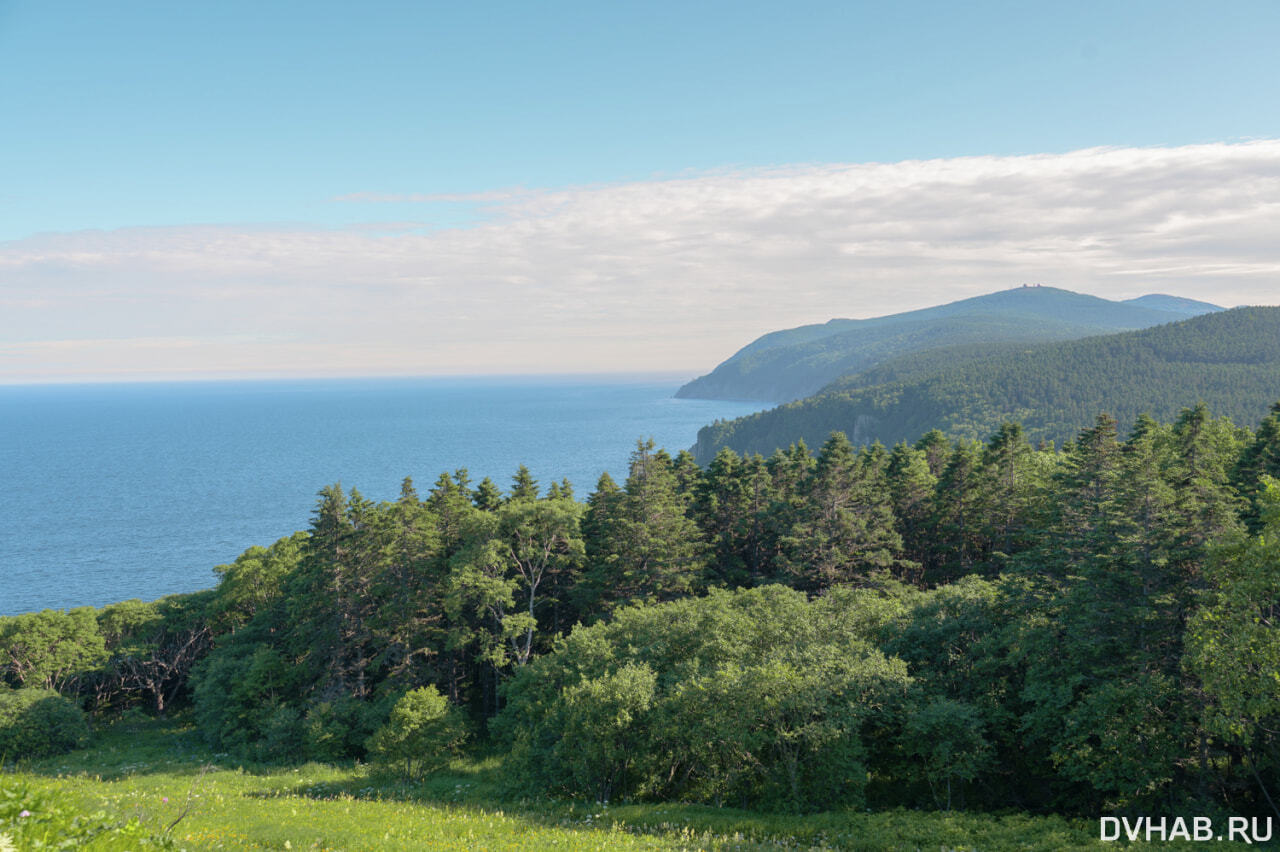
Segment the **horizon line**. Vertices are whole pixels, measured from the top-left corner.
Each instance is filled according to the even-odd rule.
[[[126,378],[93,378],[75,377],[63,379],[38,378],[29,380],[14,380],[0,379],[0,389],[30,388],[130,386],[244,384],[261,384],[291,382],[322,382],[326,381],[357,382],[413,381],[522,380],[551,379],[562,380],[585,379],[610,379],[634,381],[692,380],[702,373],[684,370],[618,370],[612,371],[488,372],[464,373],[407,373],[353,374],[344,373],[279,375],[197,376],[178,377],[166,376],[142,376]]]

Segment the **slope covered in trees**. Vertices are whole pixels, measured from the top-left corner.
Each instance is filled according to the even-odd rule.
[[[1162,294],[1150,294],[1122,301],[1121,303],[1181,314],[1187,317],[1195,316],[1224,310],[1221,307],[1202,301]]]
[[[97,715],[140,706],[157,715],[191,709],[201,733],[217,751],[267,761],[363,759],[410,780],[473,735],[505,755],[511,785],[590,801],[663,800],[796,810],[894,806],[1065,812],[1269,813],[1280,784],[1280,696],[1274,676],[1280,641],[1270,624],[1280,603],[1276,548],[1280,527],[1280,408],[1277,404],[1256,432],[1196,406],[1164,424],[1141,416],[1124,436],[1105,414],[1059,449],[1033,447],[1020,424],[1004,423],[983,441],[954,441],[933,430],[912,445],[857,447],[835,434],[813,455],[800,444],[766,458],[721,450],[705,469],[641,442],[623,484],[604,476],[583,503],[563,481],[544,491],[522,469],[507,492],[472,485],[464,471],[441,476],[423,497],[407,481],[398,501],[377,504],[335,486],[323,489],[309,530],[242,554],[213,591],[160,601],[0,618],[0,691],[54,690]],[[22,715],[19,734],[43,722]]]
[[[1280,392],[1280,307],[1237,308],[1145,330],[1050,344],[1022,345],[1011,343],[949,347],[900,358],[833,383],[816,396],[733,421],[719,422],[700,429],[695,455],[705,462],[724,446],[740,451],[768,453],[798,440],[819,445],[832,431],[844,431],[857,443],[912,441],[934,427],[953,437],[974,439],[991,433],[1005,420],[1020,420],[1032,441],[1063,441],[1088,424],[1097,411],[1110,411],[1126,429],[1140,413],[1171,419],[1187,400],[1202,400],[1239,423],[1257,423]]]
[[[676,397],[738,399],[784,402],[809,396],[836,379],[902,356],[954,345],[1008,342],[1028,343],[1074,339],[1116,331],[1146,328],[1221,309],[1211,304],[1155,294],[1121,303],[1049,287],[1034,286],[1012,289],[921,310],[862,320],[834,319],[826,323],[773,332],[754,341],[710,372],[677,390]]]

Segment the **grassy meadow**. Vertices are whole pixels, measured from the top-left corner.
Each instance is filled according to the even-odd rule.
[[[49,810],[112,828],[82,834],[64,848],[103,850],[150,848],[144,838],[160,838],[178,849],[476,850],[776,849],[949,850],[1077,849],[1098,847],[1095,822],[1051,817],[896,811],[876,813],[838,812],[797,816],[678,804],[611,805],[516,797],[504,790],[501,758],[463,760],[415,785],[373,777],[362,765],[245,766],[209,751],[189,722],[138,718],[101,729],[88,749],[7,769],[0,781],[12,811],[21,806],[30,816],[18,818],[0,808],[0,835],[14,848],[40,848],[11,830],[22,820],[40,820]]]

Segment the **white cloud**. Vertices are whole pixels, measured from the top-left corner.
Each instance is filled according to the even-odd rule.
[[[419,232],[406,228],[329,230],[220,227],[162,227],[43,235],[0,245],[0,381],[100,375],[381,372],[415,373],[707,369],[763,331],[840,316],[869,316],[930,305],[1035,280],[1117,299],[1161,291],[1230,304],[1280,302],[1280,140],[1151,149],[1092,149],[1065,154],[791,167],[539,192],[510,191],[462,197],[357,195],[351,200],[477,201],[496,206],[479,226]]]

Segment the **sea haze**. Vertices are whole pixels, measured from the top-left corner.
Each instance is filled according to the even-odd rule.
[[[0,387],[0,462],[8,503],[7,522],[0,526],[0,614],[107,603],[198,590],[215,584],[214,565],[230,562],[251,544],[266,544],[307,526],[320,487],[337,481],[375,500],[395,499],[404,476],[411,476],[424,496],[440,472],[466,467],[475,482],[488,475],[505,491],[518,464],[525,463],[542,486],[567,476],[582,500],[606,470],[621,482],[636,439],[650,437],[673,452],[692,445],[700,425],[757,411],[761,404],[671,398],[681,381],[633,377],[526,377],[516,378],[324,380]]]

